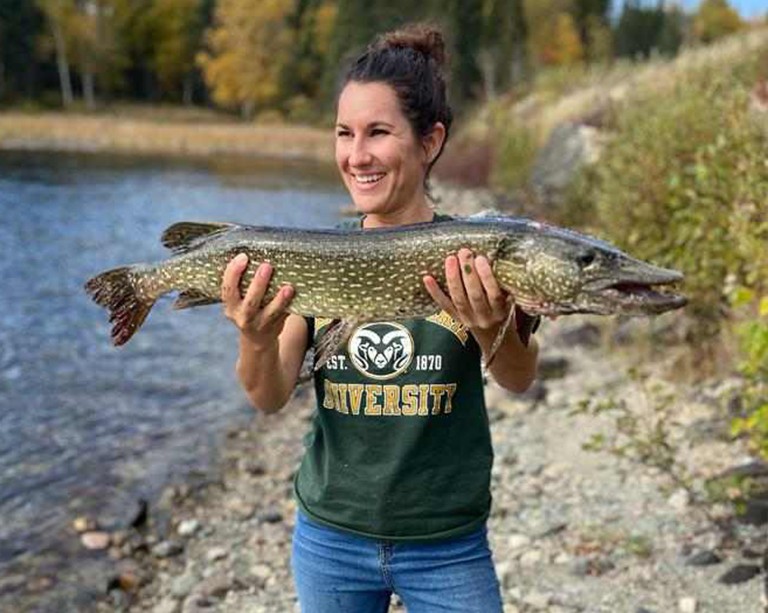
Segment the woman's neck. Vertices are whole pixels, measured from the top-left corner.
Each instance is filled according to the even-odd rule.
[[[382,214],[369,214],[364,216],[362,226],[365,229],[391,227],[417,223],[429,222],[433,220],[434,216],[434,211],[425,201],[424,204],[416,208],[409,208],[404,210],[394,211]]]

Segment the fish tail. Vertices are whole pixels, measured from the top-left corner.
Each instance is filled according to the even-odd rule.
[[[109,310],[110,314],[109,320],[113,325],[111,332],[113,344],[119,346],[127,342],[140,327],[154,304],[155,299],[142,298],[137,292],[135,281],[131,275],[132,267],[120,267],[102,273],[88,280],[85,285],[85,290],[95,302]]]

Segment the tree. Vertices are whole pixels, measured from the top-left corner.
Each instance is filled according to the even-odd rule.
[[[63,107],[68,108],[72,106],[74,99],[70,71],[69,48],[74,37],[74,23],[76,11],[74,0],[37,0],[38,6],[45,16],[49,24],[56,54],[56,60]]]
[[[19,95],[33,96],[40,87],[37,80],[39,61],[39,42],[47,25],[44,17],[36,5],[28,0],[1,0],[0,5],[0,101],[12,99]]]
[[[187,105],[191,104],[192,98],[193,73],[195,66],[195,56],[198,51],[202,36],[203,20],[201,0],[154,0],[147,16],[147,30],[151,36],[152,44],[150,51],[150,64],[157,76],[161,89],[168,92],[181,90],[181,99]]]
[[[283,0],[221,0],[215,9],[214,25],[206,35],[208,50],[198,54],[198,62],[215,101],[222,106],[239,109],[243,116],[250,118],[258,107],[269,105],[277,99],[280,92],[280,76],[283,68],[290,56],[290,50],[293,42],[291,32],[286,23],[291,7]]]
[[[652,51],[658,48],[660,36],[665,19],[663,8],[659,5],[655,8],[644,8],[639,0],[630,0],[624,4],[617,26],[615,36],[617,55],[632,58],[649,57]]]
[[[717,39],[737,31],[743,27],[740,17],[732,7],[728,4],[727,0],[702,0],[693,22],[693,32],[696,39],[704,43],[709,43]]]
[[[580,62],[584,56],[584,49],[574,20],[571,14],[572,9],[569,0],[525,0],[524,5],[526,22],[528,30],[528,44],[531,57],[539,65],[568,65]]]

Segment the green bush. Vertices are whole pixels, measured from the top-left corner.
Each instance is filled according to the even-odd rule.
[[[563,220],[607,237],[637,257],[682,270],[686,276],[683,289],[691,301],[687,312],[693,319],[692,340],[704,341],[716,337],[728,312],[728,287],[747,286],[760,295],[768,294],[768,268],[766,257],[768,238],[768,140],[767,117],[750,110],[749,93],[758,76],[761,64],[756,60],[738,67],[729,74],[693,73],[671,90],[646,95],[617,115],[614,133],[600,161],[577,181]]]

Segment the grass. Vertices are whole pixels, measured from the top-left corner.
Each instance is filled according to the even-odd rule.
[[[17,110],[0,113],[0,149],[45,150],[79,152],[96,152],[206,156],[222,154],[333,161],[332,131],[312,127],[275,124],[240,123],[230,117],[200,109],[186,109],[159,107],[112,107],[96,114],[53,112],[30,113]]]

